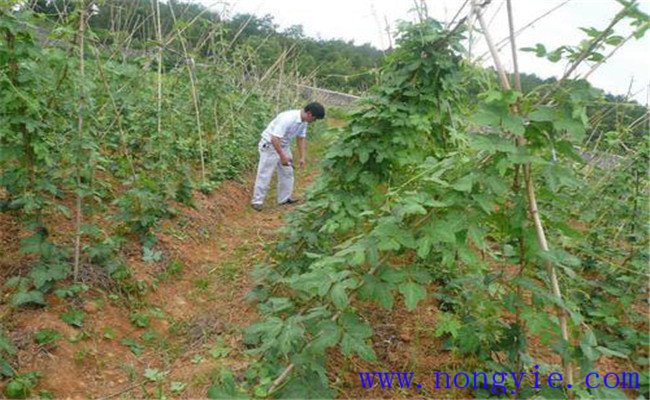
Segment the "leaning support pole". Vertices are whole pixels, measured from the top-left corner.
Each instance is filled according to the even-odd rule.
[[[524,175],[529,212],[535,227],[538,242],[543,251],[548,252],[549,248],[536,200],[535,190],[533,183],[530,162],[524,165]],[[499,75],[502,88],[507,91],[511,88],[498,54],[481,13],[474,0],[472,0],[473,11],[476,15],[484,34]],[[551,288],[555,297],[561,301],[562,296],[556,271],[553,265],[547,261],[545,265],[551,282]],[[557,308],[556,312],[559,322],[562,339],[569,343],[569,338],[567,320],[567,316],[564,310]],[[573,373],[571,363],[563,361],[563,365],[567,384],[573,386]],[[510,25],[511,38],[513,53],[513,60],[516,60],[516,55],[514,41],[510,0],[507,0]],[[522,137],[517,137],[517,146],[525,146],[525,139]]]
[[[202,184],[206,184],[205,152],[204,148],[203,131],[201,122],[200,107],[199,103],[196,78],[193,58],[189,55],[185,41],[180,31],[178,33],[180,43],[182,47],[189,78],[192,97],[195,112],[195,116],[198,138],[199,147]],[[169,7],[172,18],[175,25],[177,21],[174,10],[173,5],[170,1]]]
[[[80,2],[81,6],[80,19],[78,31],[79,39],[79,52],[80,74],[78,108],[78,150],[76,164],[76,189],[77,189],[75,221],[76,231],[75,236],[74,257],[73,276],[75,283],[79,277],[82,228],[82,214],[83,196],[81,188],[81,160],[83,139],[85,103],[85,62],[84,58],[85,34],[85,21],[86,17],[85,2]]]

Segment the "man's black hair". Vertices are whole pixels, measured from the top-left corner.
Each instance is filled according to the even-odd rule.
[[[307,112],[311,112],[312,115],[317,119],[323,119],[325,116],[325,108],[320,103],[316,102],[311,102],[304,107],[304,111]]]

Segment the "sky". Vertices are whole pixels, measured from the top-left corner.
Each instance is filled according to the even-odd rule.
[[[351,40],[358,45],[369,43],[378,48],[385,50],[393,40],[397,20],[413,20],[417,17],[412,11],[416,0],[330,0],[320,2],[303,0],[194,0],[228,16],[240,13],[252,13],[259,16],[270,14],[281,30],[293,25],[302,25],[306,35],[314,38]],[[544,44],[548,50],[564,45],[576,45],[587,36],[578,27],[592,27],[603,30],[622,6],[614,0],[512,0],[515,29],[522,28],[552,9],[559,7],[523,31],[516,38],[517,48],[533,47],[538,43]],[[595,86],[612,93],[624,95],[630,91],[634,99],[647,106],[650,88],[650,31],[640,40],[631,39],[624,45],[604,64],[587,79]],[[518,52],[519,69],[523,72],[534,73],[543,78],[562,75],[567,64],[562,61],[555,63],[535,57],[534,53]],[[508,24],[505,0],[493,0],[484,11],[484,17],[489,26],[490,33],[496,42],[508,37]],[[450,21],[463,4],[465,0],[417,0],[425,2],[430,16],[444,22]],[[473,59],[486,53],[487,47],[483,38],[474,33],[477,38],[472,47]],[[499,53],[506,70],[512,71],[512,61],[510,47],[506,44]],[[628,22],[621,22],[616,28],[618,33],[626,37],[631,31]],[[650,0],[639,0],[641,10],[650,14]],[[489,54],[483,57],[482,66],[492,66],[493,62]],[[576,72],[584,74],[591,68],[586,64]],[[461,17],[469,13],[469,5],[461,10]],[[391,37],[386,32],[388,26]]]

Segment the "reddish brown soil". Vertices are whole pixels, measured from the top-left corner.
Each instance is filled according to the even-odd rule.
[[[244,299],[252,287],[249,274],[255,264],[267,259],[265,246],[277,238],[277,231],[283,224],[283,215],[294,207],[273,205],[273,189],[261,214],[249,207],[253,175],[248,175],[244,183],[226,182],[210,195],[195,193],[195,208],[177,204],[178,216],[162,222],[155,232],[158,239],[155,249],[162,251],[163,260],[155,263],[142,262],[139,243],[128,244],[123,251],[134,274],[133,281],[140,281],[143,291],[126,299],[110,296],[109,292],[93,286],[78,298],[63,300],[51,294],[47,298],[48,305],[44,308],[16,309],[9,306],[10,291],[4,291],[0,308],[2,325],[18,348],[16,357],[10,360],[18,372],[37,371],[43,374],[33,394],[45,389],[58,398],[154,397],[160,386],[168,397],[202,398],[222,367],[226,366],[236,371],[245,368],[248,362],[241,341],[241,330],[257,318],[255,307]],[[4,212],[0,217],[0,266],[4,279],[28,270],[32,258],[19,254],[20,240],[28,235],[14,216]],[[55,243],[73,238],[73,222],[59,215],[48,221],[48,225],[60,227],[65,237],[52,237]],[[72,308],[84,309],[85,317],[82,329],[74,328],[61,320],[60,315]],[[43,347],[34,343],[34,333],[42,329],[55,329],[64,337]],[[297,194],[298,198],[318,171],[313,168],[297,172]],[[161,274],[172,259],[183,265],[181,273],[164,278]],[[141,329],[129,321],[133,312],[149,316],[149,326]],[[163,380],[153,382],[144,377],[145,369],[156,369],[166,375]],[[135,355],[122,339],[135,339],[141,346],[142,354]],[[228,356],[210,356],[210,350],[216,345],[227,348]],[[187,385],[181,393],[170,393],[170,382],[181,382]],[[146,332],[155,337],[146,342],[139,337]],[[82,331],[86,337],[75,341]]]

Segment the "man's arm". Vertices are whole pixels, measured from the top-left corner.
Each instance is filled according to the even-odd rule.
[[[278,154],[282,165],[286,166],[290,165],[291,161],[292,161],[291,158],[286,155],[282,148],[280,138],[276,136],[272,135],[271,136],[271,142],[275,150]]]
[[[297,137],[298,150],[299,156],[299,165],[300,167],[304,167],[306,160],[307,149],[306,142],[306,138],[304,137]]]

